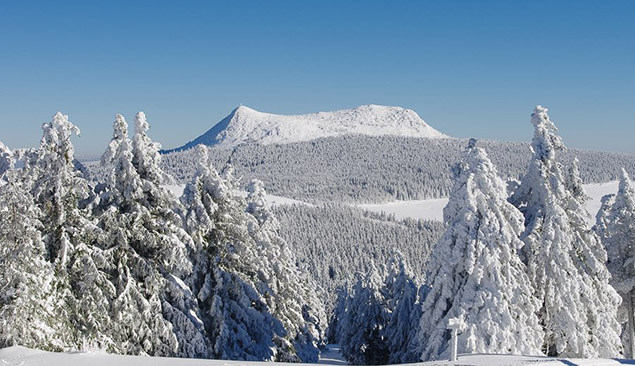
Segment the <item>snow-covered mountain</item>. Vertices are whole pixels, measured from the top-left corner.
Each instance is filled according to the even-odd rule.
[[[253,141],[263,144],[280,144],[312,140],[317,138],[357,134],[361,135],[378,136],[386,135],[437,138],[443,138],[447,136],[431,127],[412,110],[398,107],[371,105],[365,105],[351,109],[328,112],[323,112],[301,115],[280,115],[260,112],[245,106],[240,106],[234,110],[225,118],[202,135],[182,146],[170,151],[175,151],[188,149],[199,144],[232,147],[248,141]]]

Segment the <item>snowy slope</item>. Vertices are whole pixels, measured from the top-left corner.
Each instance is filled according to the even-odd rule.
[[[111,355],[100,352],[54,353],[14,346],[8,348],[0,349],[0,365],[31,366],[106,366],[110,365],[127,366],[237,366],[241,365],[250,366],[260,366],[271,365],[271,363],[261,362],[232,361],[216,360],[182,359],[154,357]],[[598,366],[609,365],[632,364],[632,360],[623,361],[608,359],[558,359],[542,357],[513,356],[509,355],[490,355],[477,354],[473,355],[461,355],[457,362],[440,361],[420,363],[412,365],[433,366],[433,365],[446,366],[452,365],[497,366],[507,365],[512,366],[530,365],[535,366],[582,365],[594,365]],[[293,364],[279,363],[286,365],[311,365],[309,364]]]
[[[260,112],[245,106],[238,107],[229,115],[205,133],[183,146],[169,151],[176,151],[190,148],[199,144],[232,147],[248,141],[253,141],[263,144],[280,144],[312,140],[317,138],[356,134],[375,136],[388,135],[418,137],[439,138],[448,137],[426,124],[414,111],[398,107],[371,105],[365,105],[352,109],[301,115],[279,115]]]
[[[309,206],[315,206],[311,204],[301,201],[279,196],[267,194],[265,196],[268,205],[273,206],[282,205],[301,204]],[[186,185],[180,184],[174,184],[172,185],[164,185],[163,187],[170,191],[174,196],[178,198],[182,195]],[[248,193],[244,191],[239,191],[235,193],[240,196],[247,197]]]
[[[439,199],[417,200],[398,201],[376,204],[361,204],[356,206],[362,209],[374,212],[383,212],[387,214],[393,214],[397,219],[409,218],[430,220],[437,221],[443,221],[443,209],[448,201],[447,197]],[[587,223],[592,227],[595,223],[595,216],[601,205],[601,199],[604,195],[617,193],[619,181],[612,181],[605,183],[583,185],[590,199],[586,204],[586,208],[590,212],[591,216],[587,218]],[[266,197],[267,201],[270,205],[301,204],[312,206],[312,204],[297,200],[268,194]],[[166,185],[165,187],[178,197],[183,193],[184,185]],[[245,191],[240,193],[246,195]]]
[[[407,218],[424,219],[438,221],[443,221],[443,209],[448,201],[447,197],[442,199],[399,201],[377,204],[366,204],[358,205],[358,207],[374,212],[384,212],[388,214],[394,214],[396,218]],[[601,205],[601,199],[604,195],[617,193],[618,181],[607,182],[609,183],[583,185],[590,199],[585,206],[592,215],[586,219],[590,227],[595,224],[595,216]]]

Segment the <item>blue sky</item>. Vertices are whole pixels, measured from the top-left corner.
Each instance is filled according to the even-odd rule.
[[[166,148],[177,147],[207,130],[240,103],[265,112],[292,114],[348,108],[363,104],[397,105],[413,109],[432,126],[451,136],[523,141],[533,136],[529,116],[535,103],[546,105],[569,147],[635,153],[635,1],[607,1],[254,1],[148,2],[100,1],[0,1],[0,140],[11,147],[36,146],[41,136],[40,125],[60,110],[82,129],[82,137],[75,140],[78,157],[99,157],[110,138],[115,113],[123,113],[131,122],[136,110],[145,111],[152,126],[150,134]]]

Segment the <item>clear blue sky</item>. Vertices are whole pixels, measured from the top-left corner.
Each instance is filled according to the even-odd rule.
[[[41,136],[40,125],[60,110],[82,129],[82,137],[75,140],[78,157],[100,156],[109,140],[115,113],[123,113],[131,123],[136,110],[145,111],[152,126],[150,134],[166,148],[177,147],[207,130],[241,103],[261,111],[291,114],[348,108],[363,104],[398,105],[416,110],[430,125],[452,136],[522,141],[531,139],[530,113],[535,104],[546,105],[569,147],[635,153],[635,1],[221,1],[217,2],[40,1],[0,1],[0,140],[12,147],[36,146]]]

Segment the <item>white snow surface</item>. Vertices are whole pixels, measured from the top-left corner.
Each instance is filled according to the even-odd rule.
[[[393,214],[398,219],[410,218],[421,219],[443,222],[443,209],[448,202],[448,198],[441,198],[439,199],[417,200],[398,201],[376,204],[360,204],[357,207],[374,212],[383,212],[387,214]]]
[[[265,197],[268,205],[271,206],[282,205],[301,204],[309,206],[315,206],[309,203],[293,199],[279,196],[268,194],[266,194]],[[179,184],[174,184],[170,185],[162,185],[176,197],[180,197],[183,193],[185,185]],[[247,197],[248,193],[244,191],[239,191],[235,193],[240,196]]]
[[[407,218],[423,219],[437,221],[443,221],[443,209],[448,201],[447,197],[440,199],[416,200],[399,201],[377,204],[361,204],[356,206],[360,208],[375,212],[383,212],[387,214],[394,214],[396,218],[400,219]],[[586,208],[590,212],[591,216],[587,218],[587,223],[592,227],[595,223],[595,216],[599,210],[601,205],[601,199],[605,194],[616,194],[619,182],[617,180],[605,183],[584,185],[586,192],[590,199],[586,204]]]
[[[587,210],[591,213],[592,217],[589,223],[594,226],[595,222],[595,216],[599,210],[601,206],[601,198],[606,195],[611,194],[616,194],[618,190],[619,182],[617,180],[606,183],[598,184],[594,184],[584,185],[585,190],[587,194],[591,199],[587,202],[586,206]]]
[[[410,218],[436,221],[443,222],[443,209],[448,202],[447,198],[434,199],[397,201],[375,204],[360,204],[355,206],[373,212],[383,212],[387,214],[393,214],[398,219]],[[604,195],[617,193],[619,181],[612,181],[605,183],[583,185],[587,194],[590,198],[586,205],[587,210],[592,214],[586,219],[589,226],[595,225],[595,216],[599,210],[601,205],[601,199]],[[279,196],[267,194],[266,198],[269,205],[304,204],[304,205],[313,206],[312,204],[301,201]],[[165,185],[164,187],[173,193],[176,197],[180,197],[183,192],[185,185]],[[239,194],[246,196],[247,192],[239,192]]]
[[[107,366],[111,365],[126,366],[258,366],[272,365],[270,362],[256,362],[170,358],[156,357],[113,355],[99,351],[93,352],[76,352],[58,353],[41,351],[18,346],[0,349],[0,365],[31,366]],[[454,362],[444,361],[436,361],[412,364],[426,366],[448,366],[452,365],[479,366],[515,366],[528,365],[537,366],[578,365],[583,366],[588,365],[601,366],[608,365],[632,364],[633,360],[593,359],[561,359],[542,357],[503,355],[471,354],[473,355],[460,355],[458,360]],[[328,359],[335,362],[319,362],[323,364],[342,364],[340,360]],[[316,364],[303,364],[289,363],[290,366],[314,365]]]
[[[311,140],[323,137],[327,137],[356,134],[375,136],[391,135],[399,136],[435,138],[442,138],[449,137],[429,126],[414,110],[392,106],[364,105],[352,109],[297,115],[280,115],[260,112],[245,106],[238,107],[228,116],[202,135],[184,145],[176,150],[191,148],[199,144],[232,147],[248,141],[253,141],[263,144],[281,144]]]

